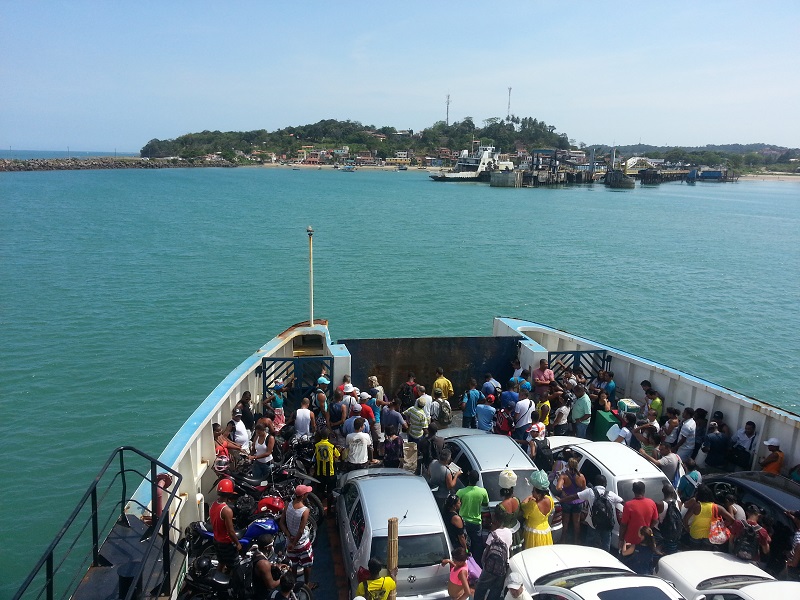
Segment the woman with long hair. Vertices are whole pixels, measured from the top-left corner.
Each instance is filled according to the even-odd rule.
[[[690,548],[696,550],[724,550],[723,545],[716,546],[709,541],[709,536],[711,524],[719,515],[727,525],[733,524],[734,518],[724,506],[716,504],[714,494],[710,487],[701,483],[697,488],[695,495],[685,502],[686,512],[683,519],[684,526],[689,532]]]
[[[657,547],[653,531],[650,527],[644,526],[639,529],[640,542],[636,545],[625,542],[621,552],[623,562],[636,573],[642,575],[652,575],[654,572],[656,557],[661,556],[663,554]]]
[[[461,500],[458,496],[451,494],[445,499],[443,511],[443,517],[451,544],[454,548],[459,547],[469,551],[468,538],[462,517],[458,514],[461,506]]]
[[[466,563],[468,555],[466,550],[461,547],[456,547],[451,554],[452,559],[445,558],[441,561],[441,565],[450,565],[450,575],[448,581],[448,595],[453,600],[466,600],[474,594],[474,590],[470,587],[468,580],[468,571]]]

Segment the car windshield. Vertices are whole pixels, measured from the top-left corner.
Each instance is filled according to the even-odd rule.
[[[481,474],[483,486],[487,491],[490,502],[498,502],[503,500],[500,491],[499,477],[501,470],[496,471],[486,471]],[[514,497],[525,499],[532,493],[532,488],[529,479],[534,470],[515,469],[514,472],[517,476],[517,482],[514,488]]]
[[[599,600],[674,600],[661,589],[651,586],[641,586],[630,588],[626,587],[599,592],[597,596]],[[679,597],[676,592],[675,597]]]
[[[618,569],[603,567],[579,567],[550,573],[538,579],[534,582],[534,586],[555,586],[570,589],[575,586],[596,580],[611,577],[635,575],[629,571]]]
[[[651,478],[641,479],[645,484],[645,496],[657,502],[663,501],[664,497],[662,491],[664,484],[669,484],[669,480],[664,476]],[[623,480],[618,483],[618,493],[626,502],[634,497],[632,489],[633,480]]]
[[[697,586],[697,590],[704,590],[726,588],[730,588],[737,589],[743,586],[764,581],[772,581],[771,577],[760,577],[752,575],[730,575],[711,578],[703,581]]]
[[[449,553],[444,533],[435,533],[431,534],[399,536],[398,543],[398,568],[421,567],[439,564],[443,557],[447,557]],[[387,550],[387,537],[383,536],[373,537],[370,557],[378,559],[381,563],[386,564]]]

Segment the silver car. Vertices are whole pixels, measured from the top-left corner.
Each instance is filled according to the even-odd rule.
[[[355,471],[344,475],[340,481],[340,493],[336,505],[338,525],[342,547],[342,557],[347,575],[351,597],[355,595],[358,582],[357,574],[360,566],[366,568],[370,558],[377,558],[386,566],[388,521],[391,517],[398,517],[398,553],[397,598],[435,599],[448,597],[447,590],[449,567],[441,565],[441,560],[450,556],[451,548],[440,511],[425,480],[401,469],[380,468]]]

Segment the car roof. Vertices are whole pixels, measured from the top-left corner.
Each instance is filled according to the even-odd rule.
[[[471,436],[458,437],[458,443],[464,447],[475,459],[481,471],[501,470],[505,468],[514,469],[536,469],[531,460],[516,441],[506,436],[493,435],[485,436]]]
[[[478,429],[474,429],[461,427],[448,427],[448,428],[439,430],[437,433],[438,436],[446,440],[456,437],[480,435],[485,435],[490,433],[490,432]]]
[[[567,544],[559,544],[530,548],[516,554],[509,560],[510,569],[523,575],[528,590],[533,589],[533,583],[541,577],[551,573],[573,568],[590,567],[609,568],[631,573],[633,572],[619,560],[604,550],[597,548]]]
[[[796,598],[800,597],[800,582],[794,581],[770,581],[741,587],[740,590],[755,600],[773,600],[776,598]]]
[[[620,479],[635,478],[647,479],[652,478],[665,478],[664,472],[634,450],[620,443],[605,441],[590,441],[584,440],[579,444],[573,444],[579,452],[592,457],[595,461],[604,465],[608,471]]]
[[[584,598],[596,598],[603,597],[607,598],[614,595],[605,593],[611,590],[621,590],[619,597],[645,599],[651,596],[645,593],[644,588],[656,588],[669,598],[676,600],[684,600],[679,592],[667,582],[657,577],[638,575],[627,575],[623,578],[613,577],[597,579],[577,585],[572,588],[575,593]],[[664,597],[659,594],[655,597]],[[629,592],[627,594],[621,593],[625,591]]]
[[[359,487],[365,519],[369,521],[373,536],[387,533],[389,518],[398,517],[400,534],[418,534],[444,531],[440,511],[425,479],[416,475],[399,476],[395,473],[377,473],[357,477],[351,480]]]
[[[657,574],[664,579],[670,580],[671,573],[675,573],[692,588],[697,589],[700,584],[712,578],[740,575],[758,578],[772,578],[769,574],[751,563],[744,561],[724,552],[696,551],[685,551],[664,556],[659,559]]]
[[[800,484],[782,476],[773,474],[754,471],[717,475],[711,475],[704,479],[705,484],[717,481],[730,481],[747,488],[769,499],[784,510],[800,510]]]

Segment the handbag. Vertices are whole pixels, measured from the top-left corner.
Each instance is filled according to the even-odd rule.
[[[712,504],[712,516],[710,525],[708,538],[711,544],[718,545],[726,543],[730,537],[730,530],[726,527],[722,518],[719,514],[716,504]]]
[[[472,585],[481,577],[482,569],[471,554],[466,560],[468,575],[468,582]]]

